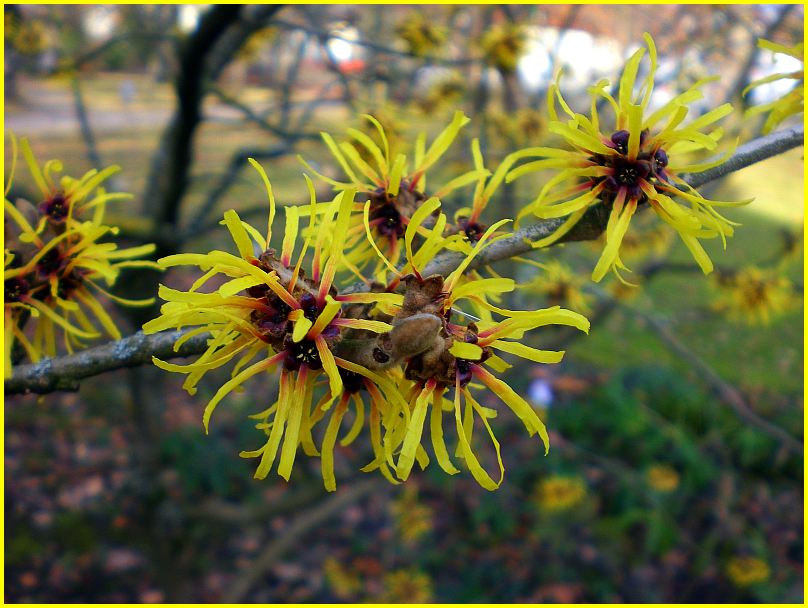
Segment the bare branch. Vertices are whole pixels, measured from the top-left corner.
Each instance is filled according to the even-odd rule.
[[[688,363],[695,372],[705,381],[721,400],[735,412],[739,417],[765,434],[779,442],[783,446],[801,457],[803,453],[803,444],[789,433],[777,425],[762,418],[748,405],[742,393],[722,378],[705,362],[680,341],[666,325],[656,318],[633,307],[629,308],[624,303],[622,306],[629,309],[633,315],[640,315],[669,348]]]
[[[175,351],[173,344],[186,332],[178,331],[161,333],[147,336],[140,331],[131,336],[62,357],[44,359],[37,363],[16,367],[12,379],[5,379],[5,394],[36,393],[44,394],[58,390],[78,390],[80,380],[106,372],[126,367],[132,367],[152,362],[152,356],[164,359],[189,356],[203,352],[208,335],[196,336],[188,340],[179,350]]]
[[[734,155],[721,165],[700,173],[684,177],[692,187],[698,187],[712,181],[716,180],[729,174],[797,147],[804,145],[804,127],[800,125],[791,128],[779,130],[768,135],[754,139],[738,147]]]
[[[79,123],[81,134],[85,142],[89,162],[92,166],[100,168],[103,164],[99,153],[97,144],[88,117],[81,83],[78,75],[74,73],[71,78],[71,85],[73,93],[76,116]]]
[[[230,603],[242,602],[253,586],[269,569],[307,533],[324,523],[351,504],[364,498],[372,492],[384,492],[389,485],[375,478],[360,481],[335,493],[320,504],[299,514],[252,562],[249,568],[232,585],[224,598],[225,602]]]

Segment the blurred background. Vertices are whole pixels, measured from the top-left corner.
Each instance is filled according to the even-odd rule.
[[[119,371],[85,381],[78,392],[5,399],[5,600],[13,602],[408,602],[803,602],[803,157],[799,148],[705,186],[703,194],[723,201],[755,197],[754,203],[726,214],[742,224],[726,248],[709,243],[717,272],[704,278],[676,237],[647,212],[635,218],[623,249],[637,289],[608,280],[596,286],[588,279],[602,243],[573,243],[530,254],[546,268],[506,261],[495,268],[520,281],[511,306],[536,308],[559,303],[588,315],[594,327],[589,337],[538,331],[534,347],[568,349],[562,365],[514,367],[507,380],[543,412],[553,445],[548,457],[507,412],[496,420],[506,468],[505,483],[494,494],[479,488],[468,473],[448,477],[434,464],[399,487],[357,469],[369,459],[363,442],[337,450],[337,493],[324,492],[317,459],[298,458],[290,484],[277,477],[253,481],[254,462],[238,458],[239,450],[256,448],[260,435],[247,419],[275,389],[271,378],[254,378],[247,392],[229,397],[205,437],[201,423],[203,405],[224,379],[211,373],[193,399],[180,390],[181,377],[146,368]],[[546,90],[558,68],[565,69],[562,89],[577,111],[588,112],[586,87],[605,77],[616,82],[624,61],[650,31],[660,54],[654,105],[659,105],[704,76],[719,74],[694,114],[730,101],[742,109],[778,98],[795,82],[774,83],[742,99],[741,90],[756,77],[802,69],[800,61],[756,48],[758,36],[789,46],[803,40],[803,6],[230,6],[5,6],[5,129],[28,138],[40,160],[59,158],[70,176],[115,163],[123,168],[111,185],[136,197],[109,210],[126,244],[156,242],[161,254],[230,245],[217,222],[228,207],[261,224],[267,210],[263,188],[245,158],[258,157],[267,169],[281,205],[308,202],[298,153],[328,176],[340,171],[319,138],[321,129],[343,137],[345,126],[368,128],[359,115],[371,112],[408,150],[420,130],[435,136],[458,108],[473,118],[435,171],[435,182],[470,165],[470,140],[479,137],[489,169],[517,147],[558,144],[547,131]],[[510,217],[535,196],[546,174],[502,188],[482,219]],[[119,282],[122,296],[153,295],[158,280],[177,286],[192,279],[184,270],[161,276],[140,272]],[[763,118],[743,119],[739,110],[726,123],[727,141],[758,137]],[[115,310],[124,333],[135,332],[153,310]],[[34,197],[31,176],[19,171],[9,198]],[[445,202],[449,210],[463,205],[463,190]],[[481,450],[489,468],[494,454]]]

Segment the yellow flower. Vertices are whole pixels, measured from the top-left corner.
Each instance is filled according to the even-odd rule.
[[[416,107],[425,115],[431,116],[443,108],[450,106],[457,106],[466,92],[468,84],[461,74],[455,71],[453,71],[445,75],[440,76],[438,80],[431,85],[423,96],[416,97],[415,102]]]
[[[434,595],[432,579],[425,573],[412,569],[407,570],[398,570],[385,574],[382,581],[383,591],[374,601],[381,604],[405,603],[409,604],[432,603]]]
[[[393,502],[391,506],[398,534],[404,542],[414,543],[432,530],[434,514],[431,508],[419,502],[417,488],[409,487],[404,490],[399,498]]]
[[[542,294],[550,305],[562,305],[585,315],[591,311],[590,303],[593,297],[582,290],[585,280],[570,267],[556,260],[552,260],[545,263],[539,263],[531,260],[523,259],[521,261],[540,267],[544,272],[535,276],[531,281],[520,286],[525,291]]]
[[[408,51],[412,54],[421,57],[433,54],[446,42],[447,29],[438,25],[431,19],[420,11],[413,11],[397,25],[396,31],[400,38],[406,43]]]
[[[515,23],[507,22],[492,27],[485,32],[481,41],[481,45],[486,61],[500,70],[507,73],[515,71],[519,59],[524,53],[527,40],[524,27]]]
[[[40,20],[22,19],[9,12],[5,12],[4,17],[4,37],[5,41],[10,42],[14,49],[22,54],[33,55],[40,53],[46,48],[47,42],[47,38],[44,24]]]
[[[758,558],[749,556],[735,556],[729,560],[726,566],[726,572],[731,581],[739,587],[745,587],[766,581],[770,576],[770,567],[766,562]]]
[[[328,557],[324,563],[323,569],[327,583],[331,591],[339,598],[343,600],[347,600],[354,597],[362,588],[362,583],[360,578],[357,573],[353,572],[347,568],[338,560],[332,557]]]
[[[804,43],[799,43],[789,47],[785,46],[763,39],[758,39],[758,47],[760,48],[787,55],[799,60],[803,63],[803,69],[789,73],[778,73],[753,81],[743,90],[743,95],[747,94],[750,90],[765,84],[785,79],[795,80],[795,84],[792,90],[775,101],[750,108],[746,111],[745,116],[747,117],[770,112],[762,128],[763,134],[768,134],[788,117],[804,111]]]
[[[32,362],[44,356],[56,356],[57,333],[62,333],[62,342],[68,354],[84,346],[84,341],[100,337],[100,329],[116,340],[122,336],[114,322],[97,298],[98,294],[124,305],[136,306],[150,304],[154,299],[134,301],[115,296],[107,291],[116,281],[123,267],[154,267],[154,262],[134,260],[155,251],[152,244],[125,249],[102,239],[116,233],[118,229],[102,224],[106,201],[123,196],[108,194],[99,187],[104,172],[91,171],[80,180],[64,177],[62,190],[45,190],[52,194],[36,207],[21,199],[15,205],[4,197],[6,233],[4,248],[4,309],[5,327],[4,376],[10,376],[17,343]],[[49,161],[41,172],[30,151],[27,141],[22,140],[23,151],[36,182],[51,183],[50,173],[62,165],[56,161]],[[10,192],[16,161],[16,140],[12,137],[13,150],[11,175],[6,183],[5,194]],[[93,208],[92,219],[79,221],[76,215]],[[30,321],[35,326],[30,340],[24,330]]]
[[[269,201],[269,217],[266,238],[231,209],[224,214],[224,222],[240,254],[236,256],[218,249],[205,254],[176,254],[158,261],[163,268],[179,265],[194,265],[206,272],[186,293],[161,286],[158,294],[168,302],[161,309],[162,315],[144,325],[146,333],[194,325],[196,329],[178,340],[177,346],[192,335],[209,332],[213,335],[208,348],[193,364],[181,365],[154,360],[158,368],[189,374],[183,386],[192,394],[203,374],[238,358],[231,377],[208,402],[202,419],[206,429],[215,407],[228,394],[256,374],[280,370],[278,399],[265,410],[253,416],[268,438],[258,450],[241,452],[242,457],[261,457],[254,477],[262,479],[269,473],[279,452],[278,473],[288,481],[299,444],[309,456],[318,454],[310,430],[330,408],[332,413],[321,445],[323,482],[328,490],[334,490],[333,451],[341,422],[352,400],[356,407],[355,424],[341,443],[345,446],[354,440],[363,427],[365,405],[360,390],[370,393],[369,426],[375,459],[365,470],[378,468],[393,482],[387,466],[393,446],[382,449],[381,424],[392,426],[387,416],[396,416],[403,403],[392,383],[364,366],[341,358],[343,343],[362,341],[374,344],[373,336],[393,329],[388,323],[374,319],[346,317],[345,311],[353,305],[397,306],[403,297],[392,293],[338,294],[333,282],[340,263],[354,201],[354,190],[340,192],[321,214],[310,212],[310,231],[294,263],[293,256],[299,231],[299,208],[288,205],[282,250],[278,258],[269,246],[276,205],[270,183],[259,163],[249,159],[265,182]],[[211,293],[197,291],[216,275],[224,275],[230,279]],[[328,390],[313,408],[315,385],[323,380]],[[301,267],[311,247],[311,265],[305,274]],[[308,180],[311,206],[315,206],[313,185]],[[345,340],[357,334],[368,338]]]
[[[732,275],[718,277],[715,284],[719,294],[713,305],[716,310],[726,313],[730,319],[745,322],[750,325],[768,325],[772,318],[785,312],[797,305],[798,300],[791,282],[777,270],[770,270],[749,266]]]
[[[665,493],[673,491],[678,487],[680,478],[678,472],[668,465],[652,465],[646,472],[647,481],[650,487],[659,492]]]
[[[440,332],[427,336],[431,341],[429,347],[407,359],[402,390],[408,397],[409,415],[396,468],[398,479],[407,480],[416,458],[423,467],[429,460],[420,442],[427,416],[430,411],[430,433],[435,456],[440,467],[451,475],[459,472],[450,459],[443,436],[442,421],[444,412],[454,412],[458,441],[456,456],[463,459],[476,481],[485,489],[494,490],[501,484],[504,474],[499,445],[488,422],[498,414],[497,410],[481,405],[472,393],[472,388],[487,388],[497,395],[522,421],[530,435],[539,434],[547,452],[549,439],[544,425],[530,405],[508,385],[488,371],[503,372],[509,367],[494,351],[505,352],[538,363],[559,363],[564,352],[540,350],[520,343],[525,332],[549,324],[569,325],[588,332],[589,322],[577,313],[557,307],[534,311],[510,311],[490,304],[485,296],[513,291],[515,284],[511,278],[495,278],[460,281],[466,269],[497,229],[510,220],[502,220],[494,224],[471,246],[466,242],[467,256],[446,279],[438,275],[423,277],[419,270],[435,248],[442,246],[431,235],[442,232],[446,217],[439,212],[433,228],[417,252],[413,252],[412,243],[423,222],[437,211],[440,204],[436,199],[430,199],[412,216],[405,235],[407,262],[402,271],[412,273],[394,278],[392,285],[403,282],[406,288],[401,310],[393,321],[394,325],[417,315],[430,315],[440,321]],[[484,426],[494,446],[499,467],[499,481],[494,481],[480,464],[471,446],[475,418]],[[475,324],[454,318],[455,306],[462,301],[471,302],[504,319],[499,321],[482,320]],[[376,247],[376,252],[393,272],[398,274],[395,268]],[[444,395],[454,388],[453,402],[448,401]],[[370,202],[365,204],[366,227]]]
[[[733,223],[720,216],[715,207],[744,205],[752,201],[728,202],[705,199],[678,175],[683,172],[697,172],[722,164],[732,151],[713,162],[691,164],[677,159],[677,155],[715,148],[724,130],[711,126],[732,112],[731,104],[725,104],[683,125],[689,111],[688,104],[702,96],[701,88],[713,79],[703,79],[649,115],[645,115],[652,94],[657,61],[653,39],[645,34],[651,66],[636,103],[634,93],[635,79],[646,49],[639,49],[629,60],[621,77],[617,100],[607,92],[609,81],[603,80],[590,88],[591,118],[572,111],[561,95],[557,83],[548,90],[549,131],[561,136],[572,146],[572,150],[538,147],[516,152],[519,157],[541,157],[508,173],[507,182],[534,171],[556,169],[562,170],[545,183],[537,198],[524,208],[517,219],[532,213],[541,218],[569,217],[555,233],[534,243],[534,247],[542,247],[557,241],[577,223],[589,207],[601,202],[609,212],[605,246],[592,274],[593,281],[600,281],[609,270],[627,269],[621,259],[621,245],[632,217],[640,206],[649,205],[661,219],[675,229],[705,274],[712,271],[713,265],[698,239],[720,237],[726,248],[726,238],[733,234]],[[603,130],[597,109],[599,99],[605,99],[616,113],[614,129]],[[556,110],[556,100],[569,117],[569,121],[560,120]],[[684,199],[686,204],[677,203],[673,197]]]
[[[474,166],[474,172],[477,177],[471,207],[462,207],[455,212],[455,225],[446,230],[450,234],[461,234],[468,243],[476,243],[486,231],[489,225],[480,222],[480,216],[487,207],[493,195],[503,182],[508,171],[516,160],[517,156],[512,154],[505,157],[493,174],[486,169],[478,138],[473,138],[471,147]],[[451,240],[444,244],[447,249],[458,249]],[[500,232],[491,234],[497,236],[503,234]],[[460,247],[468,247],[465,243]]]
[[[627,232],[623,239],[620,249],[621,258],[628,260],[639,261],[651,255],[660,256],[667,252],[670,248],[673,242],[673,234],[670,230],[666,230],[663,226],[658,225],[640,231],[632,232]],[[601,241],[600,246],[605,245]]]
[[[249,61],[254,61],[258,59],[262,50],[278,36],[278,29],[270,26],[259,29],[251,34],[239,50],[237,54],[238,59]]]
[[[350,181],[340,182],[319,174],[301,160],[310,170],[338,190],[354,189],[370,202],[369,221],[372,233],[387,257],[395,264],[401,253],[401,240],[412,215],[428,198],[440,198],[459,188],[475,182],[485,170],[476,169],[458,176],[427,196],[426,192],[426,173],[448,149],[461,129],[470,120],[459,110],[451,122],[427,148],[425,132],[420,134],[415,143],[412,161],[403,153],[391,154],[388,138],[383,127],[375,117],[364,115],[375,127],[382,146],[378,146],[367,134],[355,129],[348,129],[347,134],[372,156],[373,162],[365,162],[356,147],[350,141],[337,144],[327,132],[321,134],[326,144],[340,165]],[[358,270],[375,257],[373,250],[365,238],[361,217],[357,216],[351,224],[348,233],[346,263]]]
[[[570,509],[580,503],[586,495],[586,487],[583,480],[578,477],[553,476],[539,482],[534,493],[534,500],[541,510],[547,512],[558,512]]]
[[[126,193],[111,193],[100,187],[104,181],[120,170],[119,166],[111,166],[99,171],[95,169],[88,170],[81,178],[74,178],[68,175],[58,176],[63,170],[63,164],[57,160],[49,160],[40,166],[26,137],[19,141],[25,160],[34,182],[42,198],[37,207],[42,216],[35,232],[41,232],[47,222],[58,233],[62,225],[89,218],[96,224],[102,223],[107,202],[130,200],[133,195]],[[16,167],[16,146],[15,139],[12,135],[12,145],[15,149],[11,172],[6,190],[10,189]],[[84,217],[92,210],[92,218]]]

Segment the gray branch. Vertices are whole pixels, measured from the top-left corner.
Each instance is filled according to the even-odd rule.
[[[804,127],[800,125],[791,128],[779,130],[768,135],[757,138],[739,146],[734,154],[723,164],[703,172],[685,177],[692,187],[698,187],[712,181],[716,180],[734,172],[803,145],[804,141]]]
[[[207,335],[196,336],[184,344],[178,352],[174,352],[172,343],[184,333],[176,331],[147,336],[140,332],[121,340],[85,350],[76,354],[44,360],[38,363],[14,367],[12,378],[5,380],[6,395],[32,392],[47,393],[57,390],[77,390],[80,380],[109,371],[150,362],[153,355],[165,359],[185,357],[203,352],[206,346]],[[744,144],[721,166],[688,177],[688,182],[695,187],[720,178],[753,164],[803,145],[803,126],[779,131]],[[532,242],[550,235],[561,225],[564,219],[551,219],[522,228],[510,236],[487,246],[473,261],[470,267],[477,267],[532,251]],[[602,207],[596,205],[586,213],[574,228],[558,242],[590,240],[601,234],[606,225],[607,213]],[[456,268],[463,256],[453,251],[436,257],[423,271],[424,275],[437,274],[446,275]]]
[[[120,340],[93,347],[74,354],[55,358],[46,358],[37,363],[16,367],[12,378],[5,380],[5,394],[34,393],[44,394],[58,390],[77,390],[82,379],[118,369],[137,366],[151,362],[153,356],[163,359],[189,356],[203,352],[209,335],[196,336],[190,339],[176,352],[173,346],[175,341],[183,335],[183,331],[164,332],[148,336],[140,331],[133,335]]]

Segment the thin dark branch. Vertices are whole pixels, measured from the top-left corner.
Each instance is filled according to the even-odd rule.
[[[241,576],[233,582],[224,598],[227,603],[243,602],[250,590],[267,571],[276,562],[311,530],[321,525],[353,503],[366,497],[372,492],[384,492],[386,484],[377,479],[365,479],[339,491],[320,504],[299,514],[284,530],[273,539],[251,563]]]
[[[117,35],[90,49],[66,63],[59,64],[54,68],[54,72],[58,72],[66,69],[77,69],[97,59],[118,45],[122,43],[134,40],[145,41],[152,40],[157,43],[176,40],[176,37],[170,34],[155,32],[134,32]]]
[[[188,186],[189,171],[192,161],[193,141],[197,126],[201,119],[201,103],[203,95],[203,84],[207,72],[206,59],[217,42],[238,18],[242,7],[235,5],[216,5],[203,15],[197,29],[185,42],[180,49],[178,74],[175,86],[177,97],[177,109],[161,140],[160,149],[154,159],[144,200],[155,205],[155,218],[158,225],[175,225],[178,218],[179,204]]]
[[[757,42],[758,36],[753,35],[751,40],[750,48],[743,65],[738,72],[735,81],[727,90],[726,101],[731,102],[742,101],[741,96],[742,91],[750,81],[750,74],[760,54],[760,50],[757,46]],[[775,19],[769,24],[764,32],[760,37],[764,39],[773,39],[774,35],[781,27],[790,13],[798,5],[794,4],[786,4],[781,6]]]
[[[742,393],[722,378],[705,362],[682,343],[668,326],[653,316],[632,307],[630,309],[632,316],[641,316],[668,347],[688,363],[726,405],[728,406],[742,419],[777,441],[784,447],[799,455],[803,454],[803,443],[775,424],[760,417],[747,403]],[[624,303],[623,307],[628,308]]]
[[[71,79],[71,85],[73,93],[75,110],[81,133],[86,145],[88,159],[91,165],[100,169],[103,164],[98,149],[96,140],[90,124],[86,109],[81,83],[78,75],[74,74]]]
[[[320,138],[319,133],[313,132],[309,133],[305,132],[293,132],[280,126],[271,123],[248,106],[218,87],[212,85],[208,89],[224,103],[238,110],[248,121],[252,122],[262,129],[277,136],[286,141],[292,142],[303,139],[315,140]],[[282,121],[281,124],[289,124]]]
[[[479,62],[482,58],[460,58],[454,59],[432,55],[419,55],[406,51],[393,48],[364,39],[356,40],[342,37],[335,33],[326,31],[319,27],[296,23],[283,20],[275,20],[274,24],[281,28],[296,31],[301,31],[315,36],[322,41],[334,40],[345,41],[357,46],[365,48],[379,54],[410,58],[436,65],[459,67],[473,64]]]
[[[245,168],[250,157],[260,160],[279,158],[292,152],[291,143],[282,143],[276,146],[266,149],[242,149],[233,154],[229,163],[227,171],[222,174],[218,182],[210,191],[209,195],[187,227],[181,231],[181,241],[192,237],[204,229],[208,217],[214,210],[218,202],[232,186],[240,173]]]

